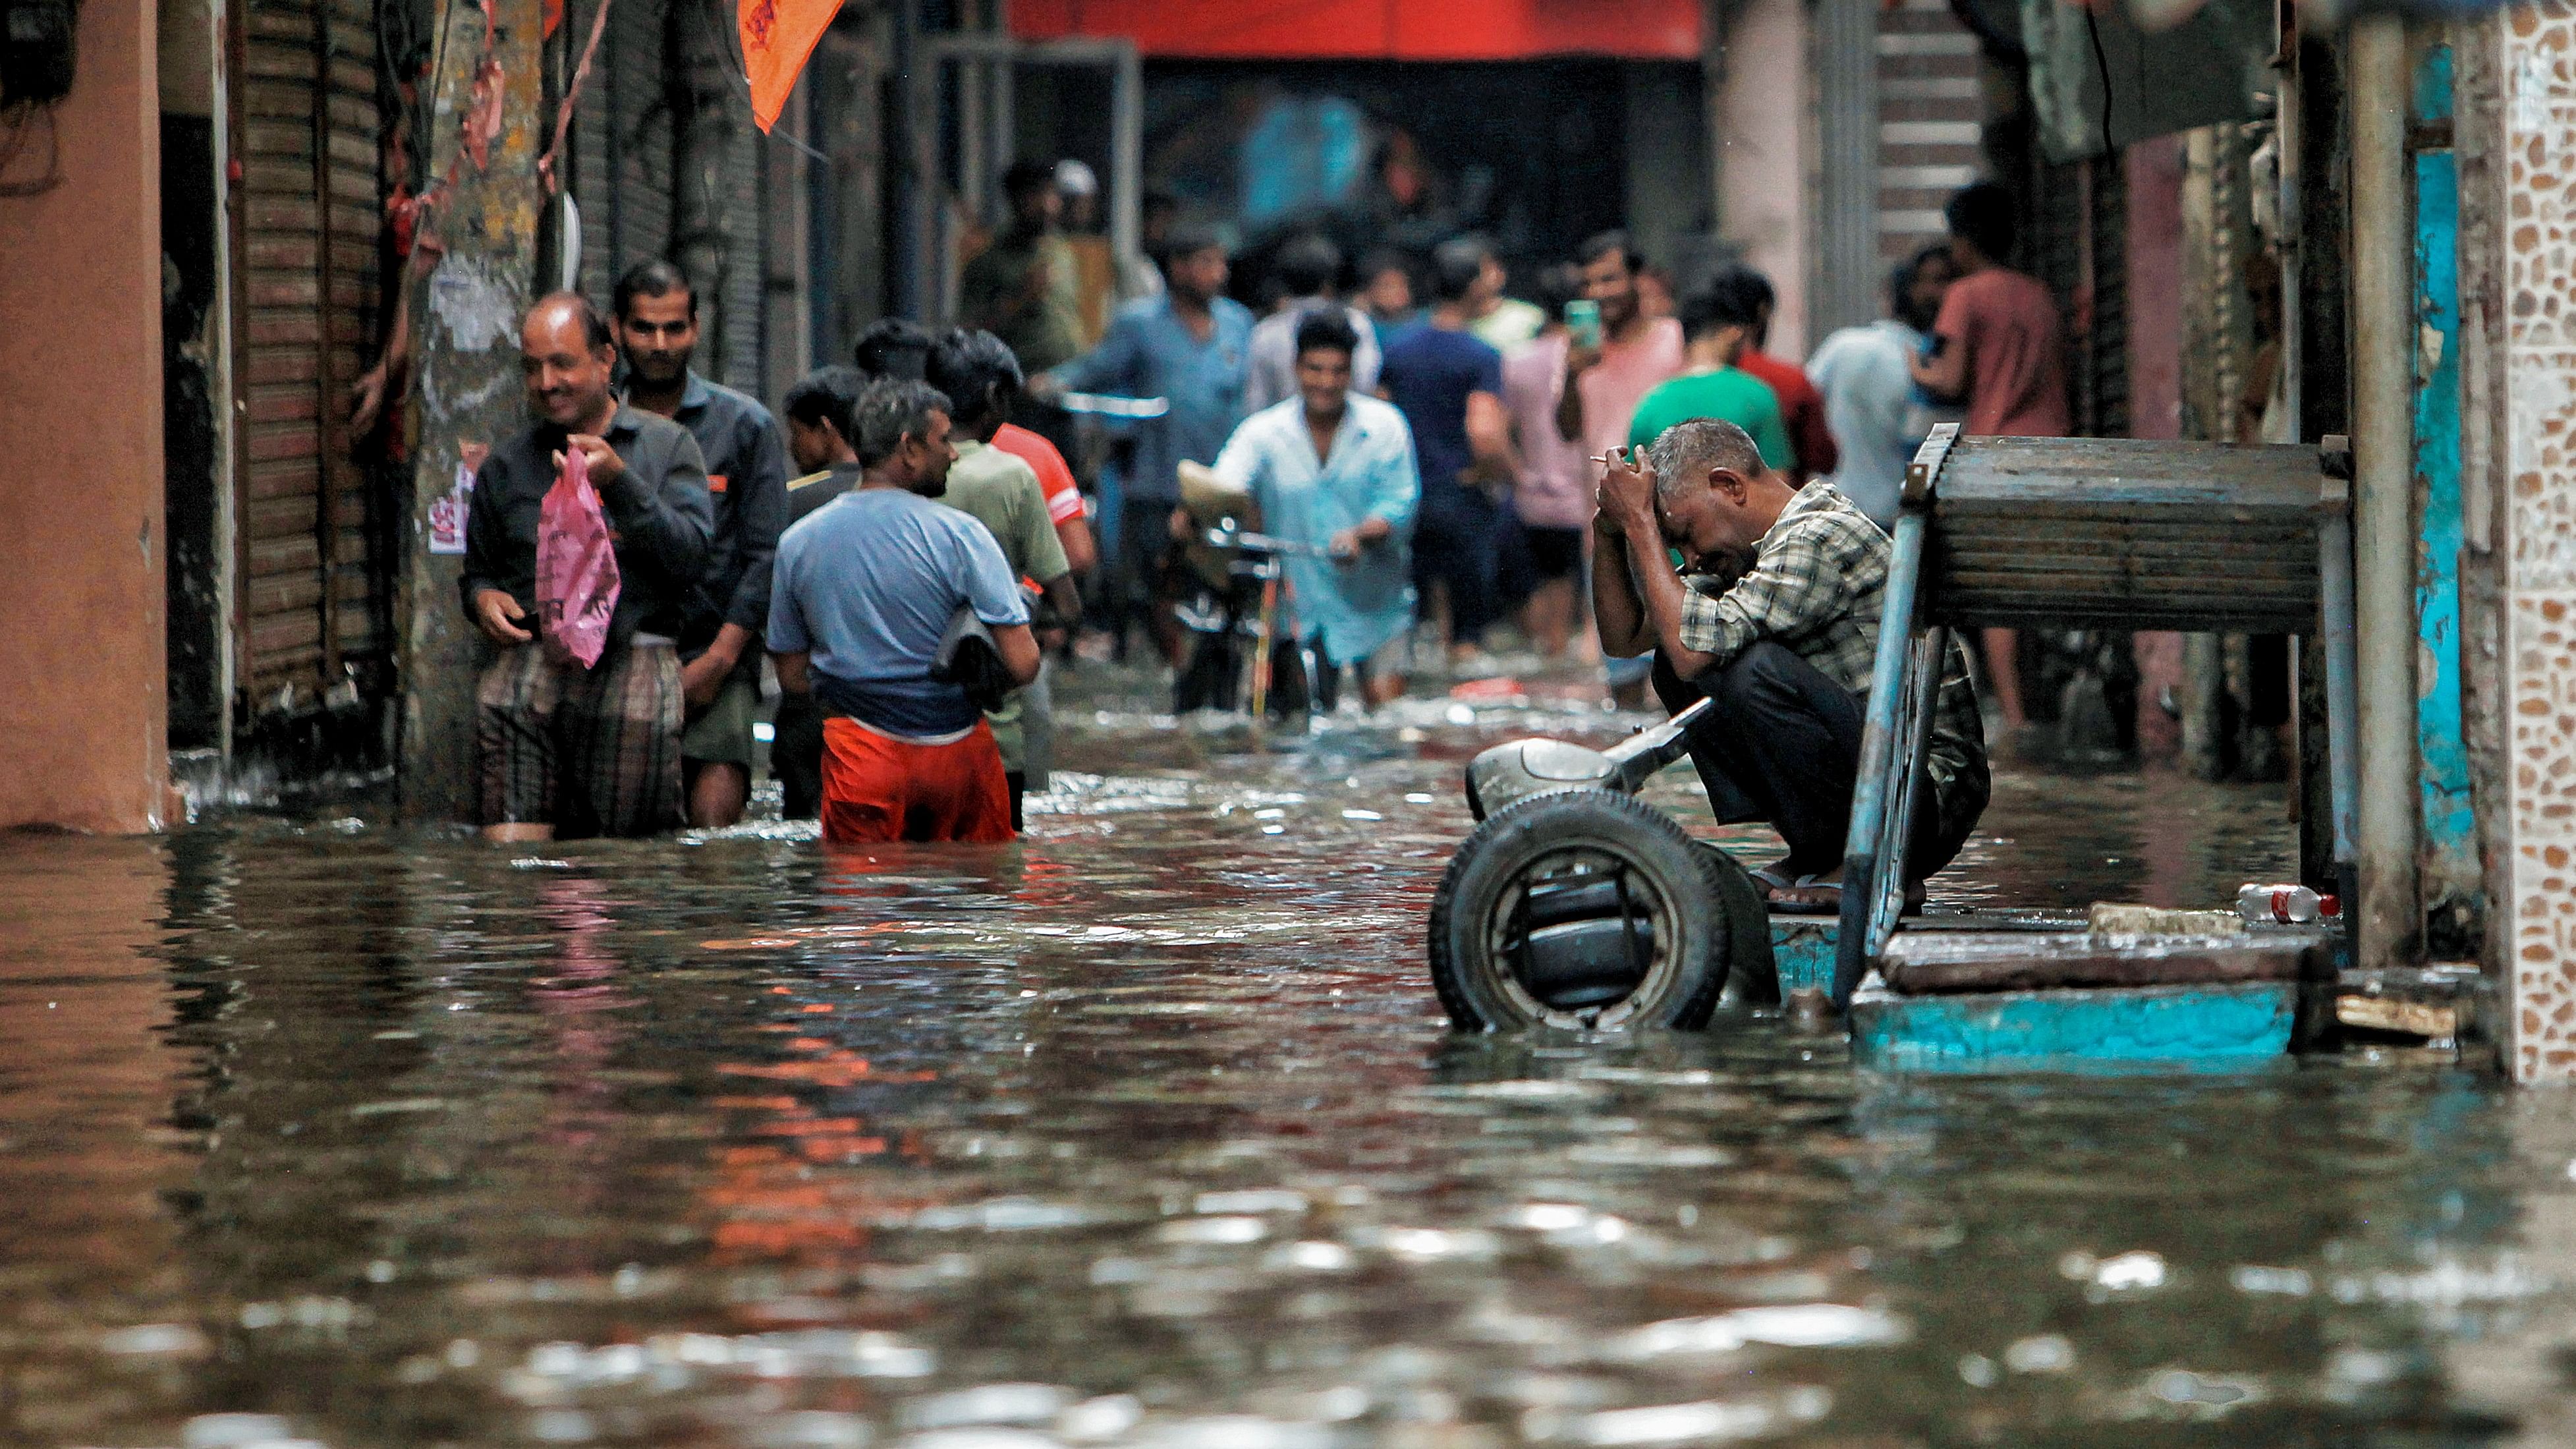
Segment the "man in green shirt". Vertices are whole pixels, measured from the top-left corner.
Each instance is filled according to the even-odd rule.
[[[1634,449],[1648,448],[1672,425],[1698,417],[1731,422],[1751,436],[1768,467],[1787,468],[1795,462],[1776,394],[1765,383],[1732,365],[1754,331],[1758,319],[1742,315],[1735,297],[1705,288],[1687,298],[1679,310],[1686,337],[1686,372],[1655,387],[1641,399],[1632,417],[1629,442]]]
[[[1007,228],[965,266],[960,279],[959,313],[966,326],[992,331],[1011,348],[1025,372],[1040,372],[1067,362],[1083,350],[1077,263],[1069,245],[1056,229],[1063,205],[1049,166],[1027,161],[1014,163],[1005,173],[1002,187],[1013,218]]]
[[[1010,348],[991,332],[953,329],[935,340],[926,361],[924,379],[951,399],[956,454],[941,501],[976,517],[995,538],[1015,575],[1040,586],[1044,603],[1032,614],[1042,654],[1061,645],[1065,628],[1080,615],[1079,597],[1039,479],[1026,461],[990,445],[993,434],[1009,419],[1010,405],[1022,388],[1023,376]],[[1023,799],[1029,788],[1047,789],[1048,686],[1042,663],[1039,678],[1011,695],[1002,709],[987,716],[1002,757],[1015,833],[1023,828]]]

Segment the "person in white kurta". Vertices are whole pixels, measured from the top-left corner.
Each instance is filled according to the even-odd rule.
[[[1213,467],[1221,477],[1254,495],[1267,533],[1330,550],[1331,558],[1289,557],[1285,565],[1295,637],[1317,649],[1324,670],[1358,667],[1373,704],[1402,691],[1402,664],[1396,657],[1414,624],[1416,600],[1410,576],[1409,539],[1421,491],[1410,432],[1401,413],[1388,403],[1350,390],[1350,359],[1357,343],[1346,321],[1329,311],[1305,318],[1297,337],[1298,394],[1248,417],[1229,439]]]

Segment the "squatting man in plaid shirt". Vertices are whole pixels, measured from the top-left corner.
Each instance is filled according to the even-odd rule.
[[[1689,737],[1690,752],[1720,823],[1767,822],[1788,842],[1787,857],[1754,873],[1779,910],[1835,911],[1891,548],[1888,536],[1828,483],[1796,490],[1764,464],[1753,439],[1731,422],[1697,418],[1671,427],[1641,457],[1612,455],[1600,488],[1593,598],[1604,651],[1619,656],[1655,650],[1654,683],[1663,704],[1674,713],[1707,695],[1716,705]],[[1954,640],[1945,663],[1928,752],[1929,790],[1907,846],[1908,897],[1919,897],[1921,881],[1953,860],[1989,801],[1990,781],[1979,713],[1963,654]],[[1669,563],[1668,547],[1685,561],[1680,573]]]

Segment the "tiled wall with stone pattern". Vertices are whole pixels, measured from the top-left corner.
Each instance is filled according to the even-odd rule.
[[[2576,1076],[2576,442],[2569,429],[2576,412],[2576,301],[2568,287],[2576,268],[2576,3],[2546,0],[2506,11],[2495,28],[2502,149],[2502,384],[2507,609],[2503,679],[2512,762],[2508,798],[2513,929],[2506,975],[2510,996],[2509,1067],[2519,1081]]]

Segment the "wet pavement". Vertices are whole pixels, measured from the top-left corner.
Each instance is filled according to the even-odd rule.
[[[1152,718],[1141,702],[1069,689],[1062,778],[1018,848],[829,851],[777,824],[676,841],[499,848],[355,815],[229,819],[149,842],[0,836],[0,1443],[13,1446],[614,1445],[1028,1449],[1055,1443],[1190,1446],[2372,1444],[2566,1443],[2566,1344],[2576,1333],[2576,1105],[2414,1058],[2317,1060],[2237,1077],[1905,1079],[1854,1072],[1838,1041],[1729,1017],[1707,1036],[1496,1041],[1449,1034],[1420,964],[1428,894],[1466,824],[1455,774],[1475,747],[1529,730],[1619,732],[1599,711],[1405,704],[1395,717],[1287,742]],[[2290,856],[2278,792],[2125,775],[2083,781],[2016,772],[1943,896],[1954,901],[2212,903]],[[1687,812],[1684,771],[1653,797]]]

